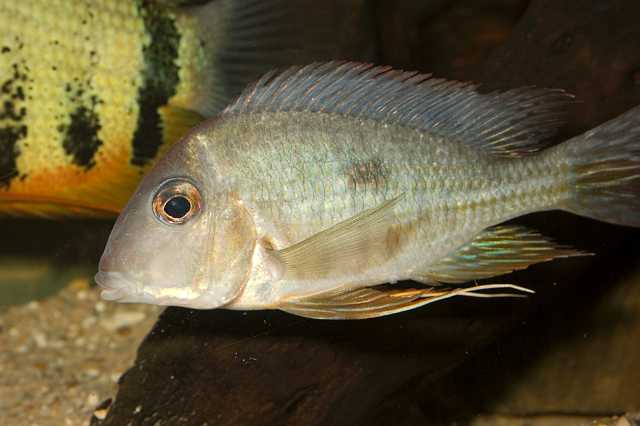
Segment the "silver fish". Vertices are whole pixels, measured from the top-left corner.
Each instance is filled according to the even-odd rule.
[[[508,283],[469,287],[460,284],[503,274],[551,259],[585,254],[522,227],[499,224],[530,212],[559,209],[619,225],[640,226],[640,107],[566,142],[548,149],[544,142],[562,122],[562,107],[573,98],[562,91],[530,88],[481,94],[474,85],[359,63],[328,63],[291,68],[281,73],[269,73],[248,89],[218,117],[195,128],[178,143],[144,179],[113,228],[96,277],[104,299],[201,308],[252,309],[279,309],[306,317],[338,319],[368,318],[396,313],[455,296],[492,297],[495,289],[529,290]],[[402,280],[421,283],[412,289],[375,286]]]

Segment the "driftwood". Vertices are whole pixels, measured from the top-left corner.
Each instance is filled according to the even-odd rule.
[[[135,366],[122,377],[119,391],[104,421],[94,418],[92,425],[161,424],[257,425],[261,424],[340,425],[367,424],[445,424],[470,417],[473,412],[495,410],[503,413],[572,412],[601,415],[640,409],[639,352],[626,346],[638,341],[639,327],[615,325],[623,337],[587,339],[584,333],[609,329],[608,288],[612,288],[639,257],[632,243],[639,232],[602,224],[560,213],[548,213],[523,220],[561,240],[598,253],[597,257],[558,261],[509,277],[516,282],[534,287],[539,293],[527,300],[455,300],[392,317],[354,322],[311,321],[277,312],[196,311],[174,308],[167,309],[140,348]],[[582,132],[640,103],[640,3],[635,1],[532,0],[528,6],[524,1],[434,2],[433,8],[408,6],[409,2],[367,2],[374,10],[348,8],[351,2],[345,0],[338,15],[367,22],[353,10],[375,19],[377,34],[368,34],[378,43],[379,61],[423,71],[437,70],[438,76],[481,81],[487,89],[533,85],[563,88],[576,94],[578,101],[568,110],[568,123],[557,140]],[[445,40],[458,34],[437,31],[439,25],[464,31],[450,19],[474,20],[451,9],[461,4],[486,6],[478,16],[493,22],[495,28],[475,22],[459,45]],[[577,396],[580,383],[597,388],[600,376],[590,373],[608,362],[608,383],[607,398],[589,400],[589,388]],[[428,46],[452,46],[446,61],[439,62]],[[612,296],[612,309],[617,310],[628,295],[623,291]],[[637,302],[626,315],[640,316]],[[620,367],[634,369],[633,382]],[[563,389],[573,389],[571,395],[563,398]],[[538,372],[546,365],[553,375]],[[480,48],[482,57],[468,56]],[[553,360],[544,360],[547,347]],[[468,46],[485,39],[477,49]],[[573,368],[561,366],[573,359]],[[631,361],[620,353],[627,350]],[[537,398],[521,397],[533,393]]]

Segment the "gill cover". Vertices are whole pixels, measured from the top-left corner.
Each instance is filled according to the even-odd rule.
[[[217,300],[223,302],[216,306],[220,306],[229,302],[239,296],[248,280],[252,265],[252,259],[256,241],[255,226],[251,217],[243,206],[240,201],[228,196],[226,206],[218,212],[211,250],[212,255],[210,264],[212,292],[217,295]]]

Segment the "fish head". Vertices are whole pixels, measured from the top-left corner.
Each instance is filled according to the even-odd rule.
[[[208,152],[204,143],[188,139],[173,147],[147,174],[116,221],[100,261],[96,281],[102,289],[102,297],[107,300],[208,309],[220,307],[234,300],[242,291],[248,279],[255,242],[255,228],[251,217],[241,203],[215,173],[208,162]]]

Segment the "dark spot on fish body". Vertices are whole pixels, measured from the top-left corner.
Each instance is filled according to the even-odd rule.
[[[3,54],[11,52],[11,49],[7,46],[3,46],[1,50],[1,54],[2,52]]]
[[[21,101],[25,100],[25,95],[22,86],[18,86],[16,89],[16,91],[13,95],[12,93],[12,99],[19,101]]]
[[[405,226],[401,225],[393,225],[389,227],[386,237],[385,241],[385,245],[386,251],[389,257],[393,257],[397,254],[400,249],[402,241],[402,236],[407,232],[402,228],[410,226],[410,224]]]
[[[88,96],[88,90],[89,83],[79,83],[75,82],[65,84],[64,89],[67,96],[67,103],[73,106],[66,123],[58,126],[57,129],[62,135],[62,146],[66,154],[72,156],[72,163],[84,168],[88,170],[95,166],[95,155],[102,143],[98,135],[101,128],[100,120],[96,108],[102,102],[94,95]]]
[[[156,156],[162,143],[162,135],[161,120],[156,103],[147,101],[153,96],[148,94],[149,90],[141,90],[139,97],[140,101],[137,127],[133,139],[133,156],[130,163],[136,166],[143,166]]]
[[[92,49],[89,53],[91,65],[98,65],[99,61],[98,55],[97,51],[93,50]]]
[[[102,142],[98,136],[101,126],[98,115],[95,110],[96,105],[99,103],[97,97],[92,97],[90,109],[83,105],[78,106],[69,116],[70,120],[69,124],[59,126],[58,129],[63,136],[62,143],[65,153],[72,156],[73,163],[88,170],[95,166],[95,155]]]
[[[26,107],[20,107],[17,111],[15,104],[12,100],[5,100],[2,104],[2,109],[0,112],[0,120],[8,119],[9,120],[19,122],[23,120],[26,115]],[[12,99],[16,95],[11,95]]]
[[[4,126],[0,127],[0,188],[8,189],[13,179],[19,175],[17,168],[17,158],[21,155],[16,143],[27,135],[27,127],[23,125],[21,126]]]
[[[389,176],[389,171],[382,160],[376,158],[372,159],[352,162],[345,168],[345,174],[347,178],[347,186],[352,190],[358,190],[366,188],[377,189],[383,188],[388,180]]]
[[[138,5],[143,18],[146,32],[150,40],[149,44],[143,48],[144,63],[143,78],[143,83],[139,90],[138,99],[139,111],[137,127],[133,137],[133,156],[130,163],[137,166],[143,166],[156,156],[163,141],[162,125],[159,108],[167,104],[169,99],[175,94],[179,79],[177,61],[180,36],[173,18],[160,8],[154,7],[147,1],[141,0]]]
[[[13,179],[19,176],[17,165],[17,159],[20,155],[20,151],[18,147],[18,142],[26,137],[28,133],[28,129],[24,122],[27,112],[26,107],[20,104],[25,100],[25,93],[22,84],[27,80],[27,76],[18,64],[12,64],[13,74],[8,80],[3,82],[0,86],[0,97],[2,106],[0,112],[0,188],[8,189]]]

